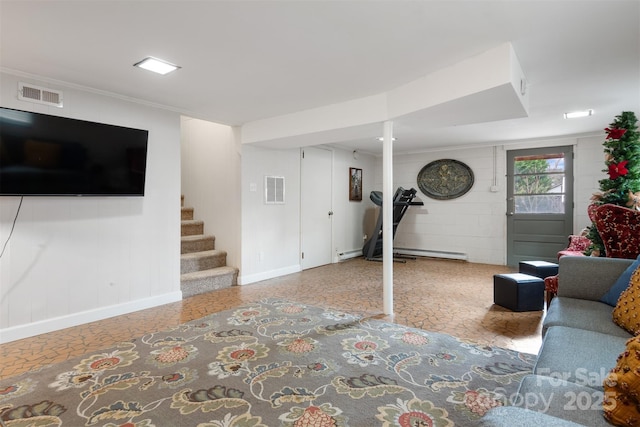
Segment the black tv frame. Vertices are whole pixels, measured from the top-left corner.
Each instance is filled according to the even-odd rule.
[[[8,108],[0,107],[0,196],[144,196],[146,179],[148,140],[149,131],[115,125]]]

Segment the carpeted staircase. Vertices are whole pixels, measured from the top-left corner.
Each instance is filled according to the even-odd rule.
[[[204,225],[203,221],[194,220],[194,209],[190,207],[184,207],[184,195],[181,200],[181,287],[183,298],[237,285],[238,268],[226,266],[226,251],[215,250],[215,235],[204,235]]]

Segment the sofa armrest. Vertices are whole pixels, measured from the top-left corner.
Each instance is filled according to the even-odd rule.
[[[619,277],[634,260],[627,259],[596,257],[576,256],[565,256],[559,259],[558,288],[558,296],[583,299],[597,301],[609,290]]]

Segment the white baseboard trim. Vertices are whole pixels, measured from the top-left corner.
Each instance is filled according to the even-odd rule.
[[[125,303],[104,307],[94,309],[21,325],[14,326],[0,330],[0,344],[34,336],[58,330],[125,314],[174,302],[182,300],[182,291],[176,291],[168,293]]]
[[[469,256],[465,253],[455,252],[442,251],[428,250],[419,249],[401,248],[394,248],[394,253],[405,255],[421,256],[428,257],[441,258],[461,260],[467,260]]]
[[[243,275],[238,277],[238,285],[245,285],[273,278],[295,273],[302,271],[300,264],[282,268],[259,273],[248,275]]]

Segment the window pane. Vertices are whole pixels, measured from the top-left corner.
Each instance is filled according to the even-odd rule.
[[[561,154],[554,154],[531,156],[520,156],[515,158],[514,165],[514,174],[525,174],[551,172],[565,172],[564,158],[564,154],[560,153]]]
[[[560,193],[564,193],[564,174],[538,174],[536,175],[520,175],[514,177],[514,193],[523,195],[532,194]]]
[[[547,195],[523,196],[515,196],[515,213],[520,214],[539,214],[543,213],[562,214],[565,212],[564,207],[564,201],[565,197],[564,194],[549,194]]]

